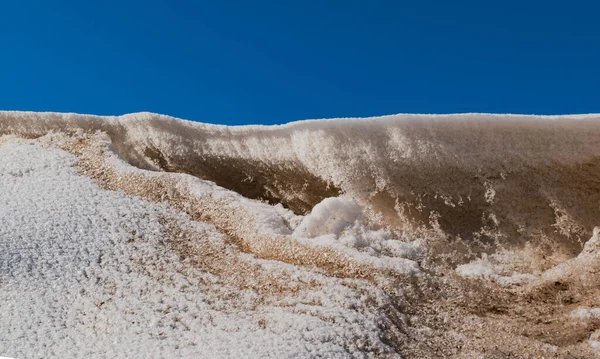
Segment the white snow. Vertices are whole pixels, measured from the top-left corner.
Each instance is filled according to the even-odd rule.
[[[301,223],[294,230],[294,236],[308,238],[314,238],[322,235],[331,234],[338,235],[347,227],[364,217],[361,207],[351,198],[338,197],[336,198],[326,198],[314,207],[309,215],[305,216]]]
[[[304,243],[312,246],[333,248],[348,255],[359,262],[367,263],[381,269],[392,269],[400,273],[414,275],[421,271],[415,260],[424,254],[424,241],[416,240],[408,242],[399,240],[388,230],[371,228],[367,222],[361,206],[352,199],[344,197],[326,198],[314,207],[310,214],[306,215],[294,230],[292,236]]]
[[[589,308],[581,307],[572,311],[570,316],[573,318],[581,319],[585,320],[594,319],[600,319],[600,308]]]
[[[73,166],[77,158],[61,150],[46,148],[27,140],[4,138],[0,147],[0,300],[0,354],[22,358],[49,357],[278,357],[308,357],[320,355],[335,357],[364,357],[365,345],[376,351],[394,356],[393,350],[381,342],[377,323],[380,319],[377,309],[366,304],[360,291],[344,286],[341,281],[292,266],[256,260],[229,249],[220,233],[211,225],[196,222],[164,204],[155,204],[117,192],[101,189],[88,178],[77,175]],[[290,282],[315,282],[313,289],[301,289],[294,297],[262,298],[253,290],[233,287],[224,278],[200,271],[183,260],[167,245],[168,235],[162,223],[166,220],[196,233],[196,241],[206,242],[252,263],[262,272],[285,278],[291,276]],[[357,281],[357,289],[366,286]]]
[[[491,257],[484,254],[482,257],[466,264],[460,265],[456,268],[456,272],[462,277],[467,278],[473,278],[491,280],[503,285],[509,285],[522,284],[535,281],[538,277],[536,275],[521,273],[511,270],[508,266],[495,260]]]

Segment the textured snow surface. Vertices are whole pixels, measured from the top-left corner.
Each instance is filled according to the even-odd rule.
[[[0,147],[0,286],[0,353],[21,358],[52,357],[308,357],[316,354],[343,357],[359,353],[356,343],[369,338],[378,342],[376,316],[371,313],[360,313],[348,308],[360,305],[360,294],[329,279],[326,287],[288,299],[286,307],[274,305],[250,308],[256,293],[230,290],[215,276],[195,270],[165,246],[165,231],[160,220],[177,221],[179,226],[191,227],[203,241],[223,242],[222,237],[211,225],[195,222],[165,205],[155,204],[118,192],[102,190],[88,178],[78,176],[72,166],[76,157],[61,150],[45,148],[27,141],[8,139]],[[283,271],[307,281],[319,281],[323,278],[292,267],[266,262],[266,271]],[[322,305],[301,304],[309,296]],[[387,347],[380,342],[382,353]],[[326,322],[319,315],[329,318]]]

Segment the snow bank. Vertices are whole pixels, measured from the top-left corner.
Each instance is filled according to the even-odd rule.
[[[396,357],[400,351],[416,357],[459,356],[465,353],[514,356],[544,353],[591,353],[581,343],[594,347],[598,337],[593,319],[581,325],[570,299],[596,309],[597,272],[600,265],[597,230],[585,245],[600,217],[600,115],[534,116],[470,114],[448,115],[399,115],[376,118],[303,121],[280,126],[215,126],[146,113],[112,117],[48,113],[0,112],[0,130],[0,141],[0,297],[7,309],[0,312],[0,320],[9,325],[0,330],[0,354],[20,357],[61,355],[74,356],[135,356]],[[517,316],[551,312],[525,335]],[[581,329],[564,338],[553,337],[565,316]],[[500,334],[492,340],[487,330],[498,325]],[[464,279],[445,275],[453,270]],[[410,320],[399,311],[411,311]]]
[[[362,119],[339,119],[319,121],[301,121],[279,126],[250,126],[230,127],[189,122],[165,116],[146,113],[109,117],[49,113],[3,112],[0,116],[0,133],[12,133],[28,136],[40,136],[52,131],[105,131],[117,152],[130,163],[146,169],[188,173],[239,193],[248,198],[283,204],[298,214],[305,214],[324,199],[345,193],[367,209],[371,218],[381,216],[386,223],[407,229],[429,224],[432,215],[437,216],[439,227],[449,235],[469,239],[489,236],[491,230],[522,244],[531,234],[541,233],[568,246],[576,238],[587,238],[600,213],[597,203],[600,199],[599,182],[600,130],[599,115],[558,116],[536,116],[469,114],[447,115],[400,115]]]

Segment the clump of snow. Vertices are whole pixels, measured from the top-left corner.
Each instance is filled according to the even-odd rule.
[[[364,214],[360,205],[356,203],[353,199],[344,197],[337,197],[333,198],[326,198],[314,207],[309,215],[305,216],[301,223],[297,226],[293,233],[295,237],[314,238],[323,235],[329,234],[338,235],[347,227],[364,218]]]
[[[361,206],[353,199],[342,196],[338,197],[326,198],[314,207],[310,214],[306,215],[295,229],[292,236],[304,243],[316,246],[333,248],[346,254],[360,262],[369,263],[378,268],[389,268],[405,274],[414,275],[420,272],[419,265],[414,261],[424,254],[425,248],[424,242],[420,240],[415,240],[408,242],[401,241],[388,229],[384,228],[376,229],[369,224]]]
[[[384,228],[375,229],[369,224],[361,206],[352,199],[345,197],[336,197],[334,198],[327,198],[315,206],[311,213],[304,217],[293,233],[294,237],[301,239],[310,238],[310,242],[304,239],[304,243],[334,248],[344,251],[356,258],[366,259],[370,256],[386,259],[392,262],[400,258],[403,264],[412,263],[403,259],[417,260],[424,252],[424,243],[420,240],[415,240],[408,242],[400,240],[388,229]],[[359,254],[349,249],[359,250]]]
[[[537,275],[520,273],[512,270],[509,265],[499,262],[494,257],[484,254],[481,257],[467,264],[460,265],[456,268],[456,272],[462,277],[479,279],[492,280],[500,284],[505,285],[522,284],[532,282],[538,279]]]
[[[493,278],[497,276],[499,271],[493,263],[488,259],[487,255],[483,255],[482,258],[478,259],[466,264],[461,265],[456,268],[456,272],[461,276],[467,278],[479,278],[484,279]]]
[[[588,340],[589,345],[594,349],[597,350],[597,353],[600,352],[600,330],[596,330],[592,332],[589,339]]]
[[[587,320],[592,319],[600,319],[600,308],[589,308],[581,307],[574,310],[570,313],[571,318]]]

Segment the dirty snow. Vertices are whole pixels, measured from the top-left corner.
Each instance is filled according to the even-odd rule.
[[[0,298],[1,302],[0,355],[20,357],[495,357],[595,358],[600,352],[600,281],[600,235],[594,227],[600,224],[600,115],[544,116],[472,114],[444,115],[399,115],[376,118],[304,121],[278,126],[229,127],[198,123],[147,113],[110,117],[54,113],[0,112]]]

